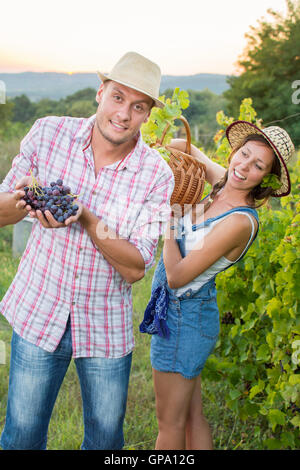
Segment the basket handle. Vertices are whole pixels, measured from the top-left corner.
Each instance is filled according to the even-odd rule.
[[[185,127],[187,137],[185,153],[189,154],[190,156],[191,152],[191,133],[189,124],[187,120],[184,116],[181,115],[178,119],[182,121]],[[164,130],[161,138],[157,143],[157,144],[162,145],[163,141],[170,126],[170,125],[168,122]]]

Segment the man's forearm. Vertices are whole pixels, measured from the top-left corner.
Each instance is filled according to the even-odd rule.
[[[0,193],[0,227],[3,227],[7,225],[14,224],[18,222],[24,218],[29,212],[25,209],[17,209],[16,206],[17,201],[13,193],[5,192]]]
[[[79,221],[108,262],[116,269],[127,282],[131,283],[135,282],[143,277],[145,267],[143,258],[138,249],[132,244],[126,240],[121,238],[114,232],[96,216],[86,208],[84,206]]]

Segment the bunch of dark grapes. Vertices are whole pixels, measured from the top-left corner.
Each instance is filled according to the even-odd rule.
[[[300,408],[298,407],[297,406],[295,403],[291,402],[289,407],[292,411],[293,415],[294,414],[300,413]]]
[[[26,186],[24,189],[25,195],[22,199],[35,210],[39,210],[43,213],[47,210],[49,210],[57,222],[64,223],[66,219],[76,214],[79,208],[74,202],[77,198],[77,196],[72,194],[69,186],[64,185],[62,180],[59,179],[55,182],[51,182],[50,186],[42,187],[34,180],[32,186]]]
[[[223,315],[222,320],[221,318],[221,323],[224,324],[234,324],[235,320],[235,318],[233,317],[231,312],[225,312]]]

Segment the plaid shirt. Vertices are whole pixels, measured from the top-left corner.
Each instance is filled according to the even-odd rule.
[[[134,347],[132,320],[132,302],[131,287],[105,259],[79,222],[65,228],[46,229],[35,219],[31,234],[14,279],[0,304],[0,310],[19,335],[28,341],[50,352],[56,349],[64,332],[69,314],[71,318],[73,357],[103,357],[110,358],[121,357],[129,353]],[[69,186],[74,194],[80,194],[79,200],[113,230],[134,245],[140,251],[145,263],[145,272],[154,264],[158,237],[162,234],[170,214],[169,200],[174,186],[174,179],[170,168],[157,152],[146,145],[139,134],[135,148],[123,160],[101,168],[96,178],[90,141],[95,119],[94,115],[90,119],[63,117],[49,117],[38,120],[21,143],[20,153],[13,161],[12,168],[0,187],[0,191],[14,191],[16,182],[31,170],[41,184],[45,186],[60,178]]]

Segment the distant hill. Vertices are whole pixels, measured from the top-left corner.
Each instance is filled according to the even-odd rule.
[[[69,74],[50,72],[41,73],[33,72],[26,72],[22,73],[0,73],[0,80],[4,82],[6,87],[6,93],[8,97],[14,97],[25,93],[31,101],[38,101],[43,98],[48,98],[58,100],[74,93],[79,90],[90,87],[97,89],[100,82],[96,73],[79,73]],[[220,94],[229,87],[226,81],[227,76],[219,74],[197,74],[188,76],[174,76],[166,75],[162,76],[161,89],[161,94],[168,88],[172,88],[179,87],[186,90],[188,89],[200,91],[206,88],[217,94]]]

